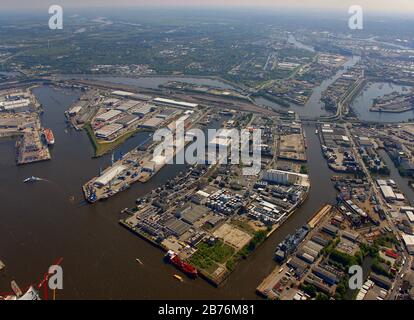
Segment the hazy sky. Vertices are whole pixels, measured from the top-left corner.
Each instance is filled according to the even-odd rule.
[[[0,10],[25,8],[30,9],[38,9],[47,8],[53,4],[59,4],[65,7],[116,7],[139,6],[167,6],[165,7],[179,6],[244,6],[286,8],[298,9],[319,8],[343,10],[347,10],[351,5],[360,5],[367,11],[375,12],[378,11],[393,13],[397,12],[410,13],[414,13],[414,0],[13,0],[0,0]]]

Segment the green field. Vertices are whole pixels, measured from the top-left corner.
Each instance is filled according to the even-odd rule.
[[[218,265],[223,263],[227,261],[234,253],[235,249],[225,244],[221,241],[217,241],[214,245],[210,245],[204,242],[197,245],[197,249],[196,253],[191,256],[189,262],[199,268],[204,270],[209,273],[213,272],[217,269]]]
[[[89,122],[88,124],[85,125],[85,128],[92,143],[94,147],[95,152],[94,156],[97,157],[103,156],[105,154],[111,151],[123,143],[132,136],[138,132],[143,132],[147,130],[143,130],[139,129],[129,132],[128,132],[118,138],[114,141],[110,142],[105,142],[103,143],[98,140],[94,134],[91,126]]]

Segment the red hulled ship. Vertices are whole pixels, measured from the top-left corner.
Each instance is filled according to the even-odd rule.
[[[198,272],[196,268],[189,264],[181,260],[177,254],[173,251],[169,250],[166,255],[169,262],[171,263],[180,270],[190,277],[195,278],[198,276]]]
[[[43,132],[45,140],[48,145],[54,145],[55,142],[54,135],[51,129],[45,128]]]

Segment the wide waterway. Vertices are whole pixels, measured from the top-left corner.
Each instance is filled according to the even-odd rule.
[[[118,225],[121,209],[132,206],[136,198],[171,179],[182,170],[182,166],[167,166],[147,184],[135,184],[128,190],[106,201],[90,205],[83,201],[81,185],[99,172],[100,165],[104,168],[110,163],[110,155],[97,159],[92,159],[93,149],[85,132],[78,132],[67,128],[63,112],[79,97],[77,91],[57,90],[51,87],[41,87],[33,90],[46,111],[42,116],[42,124],[55,132],[56,144],[53,148],[51,161],[16,167],[14,141],[0,140],[0,241],[1,245],[0,258],[7,264],[7,274],[0,276],[0,292],[10,291],[10,280],[15,279],[22,288],[38,281],[56,259],[63,257],[64,291],[56,293],[58,298],[75,299],[99,298],[106,299],[165,299],[228,299],[255,298],[255,288],[275,266],[272,259],[275,246],[287,235],[306,222],[312,214],[326,202],[335,202],[335,193],[330,178],[331,172],[327,167],[320,150],[320,145],[313,126],[306,126],[309,166],[312,184],[310,195],[302,207],[248,259],[243,261],[224,286],[217,289],[200,279],[194,280],[185,279],[183,283],[177,281],[171,276],[179,271],[162,261],[162,252]],[[116,153],[125,152],[147,138],[146,133],[130,138]],[[32,174],[46,180],[31,184],[25,184],[21,181]],[[143,266],[135,262],[136,257],[143,261]]]
[[[375,98],[378,98],[393,92],[397,92],[401,93],[406,92],[411,88],[407,86],[398,85],[390,83],[376,82],[367,84],[364,89],[355,99],[351,105],[351,107],[354,111],[359,119],[364,121],[387,122],[399,122],[406,121],[409,119],[414,119],[414,110],[403,112],[398,113],[378,112],[373,112],[369,110],[373,103]]]

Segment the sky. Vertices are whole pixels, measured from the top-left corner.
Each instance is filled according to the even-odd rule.
[[[414,0],[115,0],[20,0],[0,0],[0,10],[33,9],[40,9],[47,8],[53,4],[60,4],[63,8],[100,7],[121,7],[144,6],[179,7],[186,6],[190,7],[199,6],[226,7],[265,7],[293,9],[317,9],[321,8],[330,10],[347,11],[351,5],[360,5],[365,11],[370,12],[397,13],[414,14]]]

